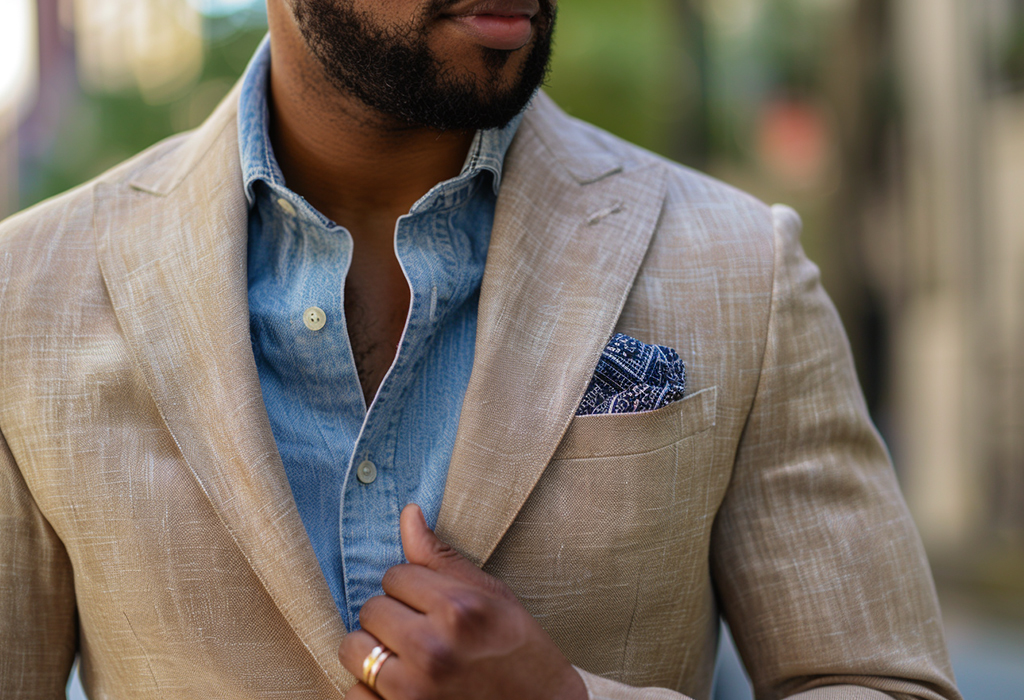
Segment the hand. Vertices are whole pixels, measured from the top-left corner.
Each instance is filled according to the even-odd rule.
[[[363,661],[379,641],[395,653],[380,667],[375,694],[361,682],[348,693],[347,700],[493,700],[530,698],[540,700],[586,700],[589,694],[579,674],[505,584],[474,566],[430,530],[418,505],[408,505],[401,514],[400,528],[405,556],[410,563],[392,567],[383,578],[384,595],[369,600],[360,611],[361,630],[346,635],[339,652],[343,665],[361,680]]]

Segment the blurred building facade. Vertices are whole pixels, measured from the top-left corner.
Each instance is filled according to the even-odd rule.
[[[936,561],[952,575],[976,578],[981,585],[1024,591],[1020,560],[1024,537],[1024,237],[1024,64],[1024,4],[1019,0],[893,0],[903,107],[901,168],[903,184],[890,208],[889,221],[864,237],[873,276],[885,291],[895,324],[892,360],[895,446],[909,502]]]
[[[11,212],[17,206],[18,176],[18,142],[16,137],[17,127],[24,113],[33,100],[38,83],[38,56],[36,7],[33,0],[8,0],[0,8],[0,215]]]

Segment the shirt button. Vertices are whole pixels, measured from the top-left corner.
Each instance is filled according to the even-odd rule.
[[[326,315],[324,311],[316,306],[306,309],[303,315],[303,320],[307,328],[312,331],[318,331],[324,327],[326,323]]]
[[[284,198],[279,198],[277,201],[278,206],[288,215],[293,216],[297,213],[294,207],[289,201]]]
[[[374,463],[368,460],[364,460],[357,468],[357,477],[360,482],[364,484],[370,484],[375,481],[377,474],[377,469]]]

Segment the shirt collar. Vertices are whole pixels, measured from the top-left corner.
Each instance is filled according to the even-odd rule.
[[[238,114],[239,145],[245,193],[250,206],[255,202],[254,185],[259,180],[284,188],[285,181],[273,151],[269,130],[270,122],[268,96],[271,57],[269,35],[259,45],[243,77]],[[520,112],[505,128],[477,130],[459,178],[471,177],[484,171],[491,171],[494,191],[496,195],[500,187],[505,155],[524,116]]]

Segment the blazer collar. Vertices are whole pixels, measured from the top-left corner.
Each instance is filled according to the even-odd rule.
[[[438,534],[480,566],[487,560],[536,485],[574,415],[599,358],[614,329],[661,212],[666,178],[654,159],[640,166],[615,153],[607,135],[567,117],[542,93],[528,113],[506,160],[506,180],[501,192],[481,290],[475,362],[464,403],[438,524]]]
[[[121,181],[99,183],[95,190],[95,224],[100,265],[118,320],[161,414],[184,459],[222,521],[277,606],[329,680],[342,692],[356,682],[341,665],[336,652],[345,631],[296,508],[273,438],[250,345],[247,273],[247,203],[243,193],[235,120],[235,92],[199,130]]]

